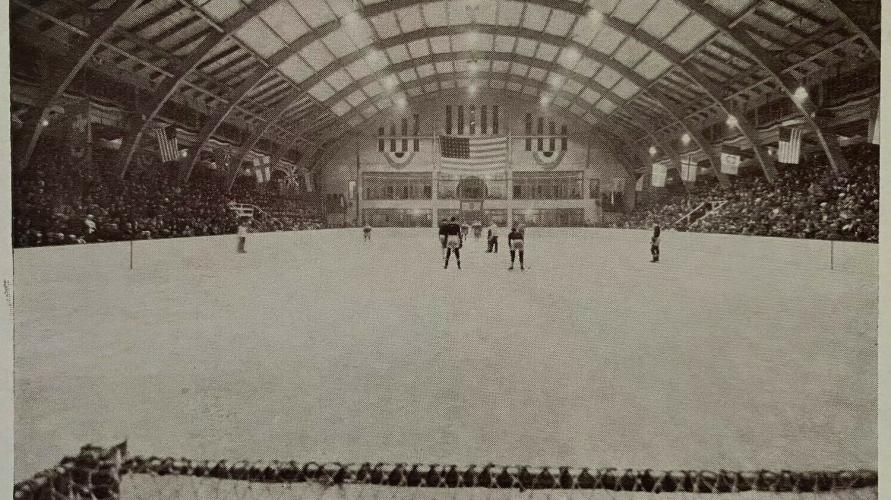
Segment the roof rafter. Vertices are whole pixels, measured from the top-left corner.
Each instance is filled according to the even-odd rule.
[[[253,5],[244,8],[224,23],[221,30],[215,30],[205,37],[198,47],[183,60],[176,63],[176,69],[173,75],[164,79],[154,95],[152,100],[141,112],[141,116],[134,116],[129,126],[130,129],[120,149],[118,168],[122,177],[125,173],[146,129],[154,120],[170,97],[190,73],[195,70],[199,63],[207,57],[214,48],[251,20],[258,13],[272,5],[277,0],[257,0]]]
[[[41,101],[37,107],[41,111],[27,126],[27,146],[19,163],[19,169],[27,168],[38,141],[44,129],[49,114],[52,107],[62,95],[76,76],[87,63],[95,52],[113,31],[115,26],[141,4],[142,0],[118,0],[100,16],[87,30],[87,36],[78,40],[77,44],[70,51],[70,58],[65,59],[69,65],[61,67],[53,67],[43,86]]]
[[[236,104],[244,98],[262,81],[277,70],[276,67],[324,34],[331,33],[340,26],[340,21],[332,21],[302,36],[269,58],[268,65],[259,67],[236,88],[231,91],[228,96],[229,103],[217,108],[206,120],[204,125],[198,135],[195,147],[189,151],[189,156],[185,162],[186,166],[183,178],[187,180],[203,149],[213,134],[233,110]],[[300,100],[303,92],[296,93],[294,100]]]
[[[702,16],[711,24],[738,43],[758,64],[762,66],[781,87],[783,91],[801,113],[805,122],[816,135],[826,155],[833,170],[838,173],[847,171],[848,167],[846,159],[840,153],[837,143],[837,137],[827,132],[816,119],[816,107],[807,95],[796,94],[800,83],[786,73],[787,67],[774,55],[755,41],[746,29],[730,25],[730,19],[712,6],[692,0],[676,0],[681,4]]]

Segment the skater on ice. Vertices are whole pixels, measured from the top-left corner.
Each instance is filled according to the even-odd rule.
[[[443,258],[445,258],[447,247],[447,238],[448,234],[447,231],[447,227],[449,223],[447,218],[443,218],[440,222],[439,227],[439,238],[441,245]]]
[[[237,231],[238,239],[238,253],[246,253],[246,240],[249,228],[250,222],[250,217],[240,217]]]
[[[499,228],[497,224],[493,221],[488,229],[487,236],[488,247],[487,248],[487,253],[498,253],[498,236]]]
[[[366,241],[370,241],[371,235],[371,231],[372,229],[369,223],[366,223],[363,228],[363,232],[364,240]]]
[[[508,235],[508,243],[510,251],[511,263],[509,270],[513,270],[516,254],[519,254],[520,269],[524,271],[524,235],[522,231],[518,230],[518,228],[515,224]]]
[[[446,225],[446,246],[445,263],[444,268],[447,270],[451,253],[454,253],[458,269],[461,270],[460,255],[460,249],[463,245],[463,240],[461,228],[456,221],[456,217],[452,217],[450,223]]]
[[[659,225],[655,225],[653,235],[651,239],[651,246],[652,262],[656,263],[659,262],[660,251],[659,247],[660,241],[660,237],[661,229]]]

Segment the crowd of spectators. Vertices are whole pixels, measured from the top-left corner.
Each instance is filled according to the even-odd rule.
[[[321,211],[296,198],[278,196],[274,190],[259,189],[251,179],[243,178],[227,193],[217,173],[199,168],[186,186],[180,186],[174,166],[161,165],[132,172],[122,180],[114,170],[114,152],[97,151],[92,162],[73,162],[66,147],[41,146],[28,168],[13,177],[13,234],[15,247],[24,247],[142,239],[231,234],[237,230],[237,213],[230,207],[233,202],[254,206],[253,231],[276,231],[324,228]],[[799,165],[780,165],[777,180],[770,184],[759,172],[750,170],[732,178],[732,185],[724,188],[712,179],[702,178],[689,192],[660,190],[649,193],[645,202],[615,226],[629,228],[650,228],[657,224],[665,228],[703,232],[877,242],[879,227],[879,187],[878,146],[860,144],[845,149],[850,169],[845,175],[835,175],[824,160],[806,161]]]
[[[688,194],[656,200],[635,210],[619,226],[630,228],[650,228],[655,225],[680,230],[703,232],[871,242],[878,242],[879,220],[879,178],[878,147],[870,144],[858,144],[844,150],[850,168],[846,174],[835,175],[825,160],[806,161],[798,165],[780,165],[777,180],[771,184],[757,171],[732,178],[732,186],[725,188],[714,182],[700,182]],[[720,207],[704,217],[700,217],[721,203]],[[698,208],[688,220],[683,217]]]
[[[27,170],[15,174],[13,181],[13,237],[15,247],[26,247],[126,240],[215,235],[235,233],[237,226],[237,214],[229,207],[232,202],[251,204],[263,209],[252,222],[252,231],[294,230],[323,227],[323,222],[319,213],[286,201],[277,202],[274,196],[263,193],[252,183],[239,183],[239,190],[227,193],[218,175],[210,170],[197,170],[187,186],[178,184],[175,166],[161,164],[130,173],[126,179],[121,179],[114,170],[114,152],[96,151],[91,162],[73,162],[66,148],[41,145]],[[282,204],[288,209],[276,214],[278,204]]]

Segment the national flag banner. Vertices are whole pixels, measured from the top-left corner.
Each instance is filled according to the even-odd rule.
[[[229,147],[222,146],[214,150],[214,162],[218,168],[225,172],[228,171],[231,160],[231,152]]]
[[[736,147],[724,145],[720,154],[721,166],[721,172],[730,175],[738,175],[738,171],[740,160],[740,149]]]
[[[876,111],[874,120],[873,125],[869,131],[869,142],[875,145],[880,145],[880,112]]]
[[[154,130],[158,143],[162,162],[176,161],[179,157],[179,150],[177,136],[177,129],[173,126],[166,125],[162,127]]]
[[[780,127],[779,134],[778,161],[782,163],[791,164],[798,164],[801,152],[802,134],[802,130],[795,127]]]
[[[666,180],[667,174],[667,165],[660,163],[652,163],[652,172],[651,185],[654,187],[665,187]]]
[[[642,174],[637,180],[636,182],[635,189],[638,193],[643,191],[644,180],[644,176]]]
[[[258,183],[265,183],[265,177],[263,173],[262,165],[262,161],[260,157],[254,157],[253,162],[253,171],[255,176]]]
[[[698,168],[698,163],[693,160],[691,156],[687,156],[681,158],[681,177],[683,181],[690,182],[695,182],[697,178]]]
[[[89,159],[91,153],[92,135],[90,112],[90,102],[88,98],[83,100],[72,106],[66,114],[69,120],[68,135],[68,139],[70,150],[72,157],[79,159]]]
[[[467,172],[506,169],[507,165],[507,137],[465,137],[440,135],[440,143],[441,169],[462,171]]]

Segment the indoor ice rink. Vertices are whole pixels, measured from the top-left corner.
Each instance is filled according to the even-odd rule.
[[[446,499],[651,500],[656,493],[685,499],[702,493],[795,500],[876,500],[878,493],[877,369],[881,30],[880,2],[835,0],[9,0],[13,279],[4,284],[14,294],[15,500],[250,499]]]
[[[135,242],[131,272],[127,242],[16,251],[16,340],[17,476],[26,476],[86,443],[112,443],[125,439],[143,454],[201,459],[293,459],[298,461],[562,464],[644,468],[809,469],[870,467],[876,457],[877,265],[876,246],[836,242],[832,270],[828,242],[667,232],[660,264],[649,263],[648,234],[642,231],[547,227],[527,230],[527,271],[508,271],[508,253],[486,254],[484,241],[471,238],[465,246],[462,270],[442,268],[439,244],[433,229],[374,229],[371,242],[364,242],[359,228],[259,235],[248,240],[248,254],[235,254],[235,236]]]

